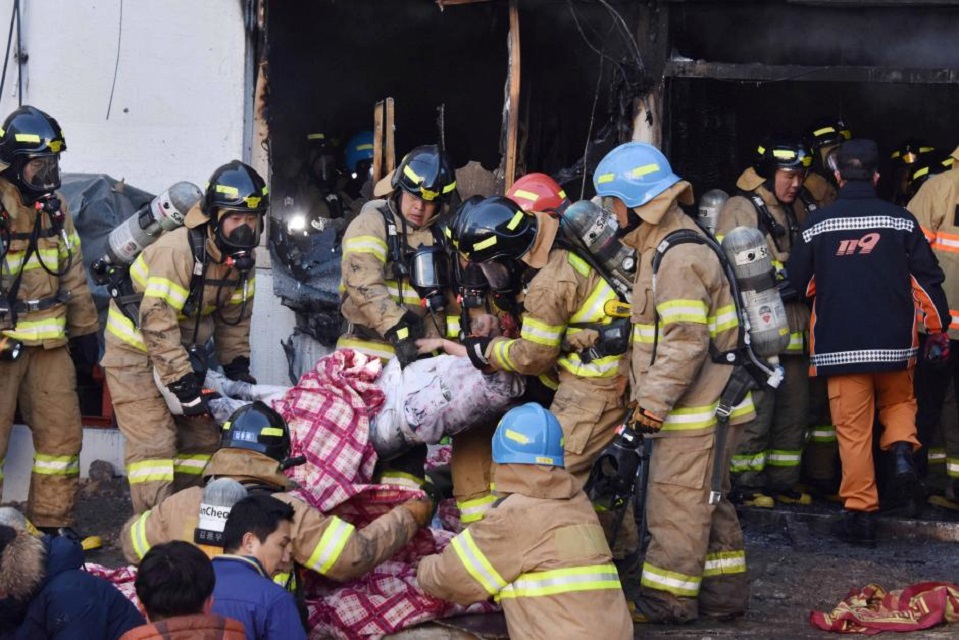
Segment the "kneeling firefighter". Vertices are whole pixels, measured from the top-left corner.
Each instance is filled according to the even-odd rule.
[[[716,251],[705,244],[706,235],[677,203],[693,204],[692,186],[675,175],[662,152],[645,143],[627,143],[612,150],[599,164],[593,178],[598,195],[610,199],[624,244],[637,249],[637,271],[632,298],[633,337],[631,377],[632,401],[627,426],[649,434],[653,442],[646,497],[646,519],[651,538],[643,567],[637,610],[652,622],[685,622],[700,616],[739,616],[745,611],[749,599],[743,540],[735,509],[727,500],[714,500],[709,487],[714,465],[720,465],[721,490],[729,489],[728,462],[743,423],[755,415],[749,395],[737,404],[726,401],[725,389],[733,377],[735,354],[741,340],[739,316],[731,282]],[[680,230],[698,240],[668,246],[667,237]],[[730,427],[725,448],[715,430],[720,419]]]
[[[581,482],[585,482],[595,457],[609,444],[624,417],[629,319],[613,315],[621,308],[615,280],[588,251],[561,231],[561,220],[547,212],[527,213],[507,197],[490,197],[455,215],[450,227],[452,243],[465,258],[481,267],[492,287],[497,288],[515,272],[517,263],[539,270],[527,285],[520,337],[465,337],[468,355],[476,368],[509,371],[535,377],[559,368],[559,384],[550,408],[559,420],[565,435],[566,469]],[[623,549],[613,549],[616,556],[626,556],[637,541],[624,538]]]
[[[438,224],[438,215],[456,190],[455,174],[449,156],[435,145],[424,145],[414,149],[403,158],[391,178],[392,192],[388,198],[369,201],[345,231],[343,242],[341,297],[341,312],[347,322],[346,330],[337,343],[337,349],[348,348],[386,360],[395,356],[404,367],[419,357],[415,340],[422,337],[457,339],[460,329],[458,312],[450,278],[449,257],[445,247],[445,237]],[[383,482],[419,488],[425,480],[423,467],[426,451],[425,445],[410,450],[380,469],[379,476]]]
[[[36,526],[49,532],[73,525],[73,509],[78,480],[82,430],[73,357],[79,367],[90,370],[99,358],[97,315],[84,273],[80,242],[70,213],[60,195],[59,155],[67,146],[57,121],[32,106],[23,106],[7,117],[0,132],[0,325],[0,493],[3,485],[3,463],[18,401],[23,418],[31,430],[35,450],[26,515]]]
[[[126,438],[125,461],[135,513],[146,511],[180,488],[199,482],[200,474],[219,442],[218,429],[209,414],[201,383],[205,374],[205,344],[213,337],[217,358],[228,378],[251,382],[249,337],[254,295],[254,250],[259,241],[268,204],[268,188],[253,168],[235,160],[214,171],[202,200],[186,213],[185,226],[164,234],[137,257],[129,271],[134,292],[143,296],[135,313],[111,299],[106,330],[106,351],[103,359],[118,425]],[[154,368],[159,379],[182,403],[184,416],[172,416],[154,380]]]
[[[294,506],[295,513],[291,534],[292,558],[297,565],[338,581],[354,580],[390,557],[428,523],[432,514],[432,505],[428,499],[409,501],[394,508],[360,530],[336,516],[327,516],[287,491],[294,488],[293,482],[282,473],[284,469],[304,462],[302,457],[290,459],[290,437],[287,425],[281,416],[262,402],[255,402],[237,410],[224,425],[221,446],[202,473],[204,483],[227,478],[241,483],[249,493],[265,492]],[[222,553],[222,531],[232,505],[213,504],[202,487],[190,487],[167,497],[152,509],[130,519],[123,527],[121,539],[124,555],[129,562],[138,563],[152,546],[174,540],[182,540],[193,543],[217,554]]]

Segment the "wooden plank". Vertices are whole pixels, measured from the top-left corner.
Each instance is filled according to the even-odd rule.
[[[670,60],[666,64],[663,76],[678,78],[701,78],[753,82],[776,81],[864,83],[939,84],[954,84],[959,82],[959,68],[930,69],[873,67],[869,66],[824,66],[776,65]]]
[[[386,99],[386,121],[385,125],[386,141],[386,175],[391,175],[395,169],[396,165],[395,136],[395,121],[394,100],[391,96]]]
[[[509,79],[509,105],[507,115],[507,136],[505,174],[505,189],[508,190],[512,185],[515,179],[517,156],[517,142],[519,115],[520,85],[520,28],[518,10],[518,0],[510,0],[509,11],[510,30],[509,35],[509,58],[510,62]]]
[[[375,185],[383,176],[383,146],[384,118],[384,101],[377,101],[374,107],[374,138],[373,161],[372,170],[373,174],[372,181]]]

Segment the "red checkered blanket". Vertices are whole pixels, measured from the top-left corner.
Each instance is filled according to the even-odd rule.
[[[308,463],[288,470],[288,475],[300,484],[299,496],[325,513],[334,513],[360,528],[394,506],[418,495],[418,491],[398,487],[371,484],[376,455],[369,441],[369,419],[384,402],[383,393],[373,384],[382,369],[381,361],[350,350],[341,350],[321,359],[274,407],[288,421],[292,439],[292,455],[304,455]],[[493,605],[483,603],[466,608],[431,597],[420,590],[415,580],[415,565],[421,557],[441,551],[452,537],[453,533],[430,528],[421,532],[392,558],[361,578],[347,584],[335,583],[310,572],[304,581],[309,616],[310,638],[334,637],[343,639],[376,638],[428,620],[494,610]],[[88,570],[112,581],[133,600],[134,567],[112,570],[89,564]]]

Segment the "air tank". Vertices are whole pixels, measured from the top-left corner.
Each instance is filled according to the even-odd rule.
[[[565,211],[562,216],[568,227],[568,231],[572,232],[596,260],[622,287],[627,292],[631,291],[635,275],[636,263],[635,251],[623,245],[616,236],[618,225],[614,215],[595,203],[588,200],[583,200],[570,205]]]
[[[698,218],[701,225],[710,231],[710,233],[715,233],[718,218],[719,214],[729,197],[725,191],[718,189],[714,189],[704,193],[700,198],[698,210]]]

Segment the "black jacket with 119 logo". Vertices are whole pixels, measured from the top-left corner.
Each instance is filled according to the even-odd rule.
[[[943,273],[915,217],[905,209],[877,198],[872,184],[866,181],[855,181],[844,184],[835,203],[811,214],[804,223],[799,241],[794,247],[786,269],[796,288],[813,302],[810,323],[810,375],[817,376],[902,370],[914,366],[918,350],[917,324],[922,321],[929,333],[938,333],[950,325],[949,308],[942,287]]]

